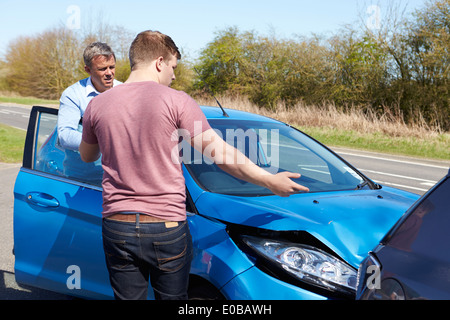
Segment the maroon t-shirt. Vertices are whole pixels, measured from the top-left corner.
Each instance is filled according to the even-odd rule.
[[[90,144],[99,144],[104,172],[103,181],[103,218],[118,212],[140,212],[171,221],[182,221],[186,219],[185,196],[185,183],[179,160],[172,157],[177,153],[179,143],[178,130],[182,128],[184,138],[187,132],[191,138],[211,128],[197,103],[184,92],[178,91],[154,82],[149,81],[122,84],[103,93],[92,100],[86,109],[83,120],[83,141]]]

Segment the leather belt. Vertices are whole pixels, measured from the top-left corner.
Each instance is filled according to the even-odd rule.
[[[110,216],[105,219],[107,219],[124,222],[137,222],[137,214],[132,213],[128,214],[122,214],[118,213]],[[139,222],[142,223],[154,223],[169,222],[169,221],[155,217],[149,215],[143,214],[139,214]]]

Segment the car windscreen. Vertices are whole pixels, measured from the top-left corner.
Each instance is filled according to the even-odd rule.
[[[319,143],[297,130],[285,124],[276,122],[265,122],[225,119],[227,120],[209,120],[211,127],[229,144],[239,150],[254,163],[272,174],[284,171],[300,173],[301,177],[293,181],[308,187],[313,192],[336,191],[354,189],[364,181],[364,177]],[[243,181],[232,176],[222,170],[208,158],[197,151],[186,143],[179,143],[180,155],[187,169],[196,182],[204,189],[215,193],[245,196],[257,196],[272,195],[271,190]]]

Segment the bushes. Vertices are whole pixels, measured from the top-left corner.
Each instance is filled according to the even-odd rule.
[[[281,39],[274,37],[260,36],[254,32],[241,32],[235,27],[219,31],[213,41],[208,44],[201,54],[197,66],[200,71],[200,75],[192,90],[200,91],[207,83],[216,94],[224,94],[248,96],[251,101],[270,110],[274,110],[279,102],[292,106],[300,102],[318,105],[328,102],[340,108],[355,106],[381,113],[387,108],[401,114],[404,120],[409,123],[425,120],[432,127],[444,130],[450,130],[450,92],[450,0],[439,0],[429,3],[423,11],[416,13],[413,19],[393,22],[375,33],[368,29],[355,30],[351,28],[340,30],[338,34],[328,39],[313,38]]]

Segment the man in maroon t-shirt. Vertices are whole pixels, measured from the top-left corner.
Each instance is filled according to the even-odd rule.
[[[117,299],[146,299],[149,275],[156,299],[186,299],[192,249],[192,242],[186,219],[185,196],[185,185],[180,163],[172,160],[172,152],[180,142],[172,137],[181,129],[191,139],[190,143],[202,152],[207,148],[214,151],[209,154],[219,167],[238,178],[266,187],[277,195],[286,196],[299,191],[310,191],[305,187],[295,183],[289,178],[298,178],[300,174],[285,172],[272,175],[245,158],[245,163],[233,160],[244,157],[237,149],[230,147],[212,130],[197,103],[185,93],[169,88],[175,78],[174,71],[181,56],[177,47],[170,37],[154,31],[144,31],[135,38],[130,49],[131,74],[124,84],[113,88],[93,99],[87,108],[84,116],[82,142],[79,149],[82,160],[88,162],[95,161],[102,153],[103,179],[103,238],[106,261],[114,294]]]

